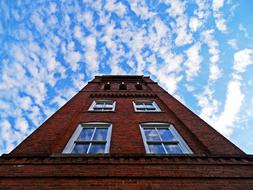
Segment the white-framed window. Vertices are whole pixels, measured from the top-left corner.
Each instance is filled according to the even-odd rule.
[[[89,109],[89,111],[99,111],[104,112],[113,111],[115,110],[116,102],[112,100],[94,100]]]
[[[85,123],[79,124],[79,125],[70,139],[65,148],[62,153],[84,154],[102,154],[109,153],[110,144],[111,138],[112,124],[110,123],[93,122],[91,123]]]
[[[137,100],[133,102],[134,108],[136,112],[159,112],[161,111],[159,107],[154,100]]]
[[[146,153],[151,154],[192,154],[192,152],[188,145],[185,142],[172,124],[166,123],[142,123],[144,124],[140,124],[140,128],[145,147]]]

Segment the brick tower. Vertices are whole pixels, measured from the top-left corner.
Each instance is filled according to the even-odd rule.
[[[253,157],[246,154],[211,127],[169,94],[148,77],[140,76],[113,76],[107,75],[96,77],[68,102],[54,114],[9,154],[5,154],[0,157],[0,189],[7,189],[195,189],[253,189]]]

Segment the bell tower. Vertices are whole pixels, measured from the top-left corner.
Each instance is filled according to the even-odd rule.
[[[0,185],[4,188],[19,189],[21,185],[25,189],[250,189],[253,185],[253,157],[246,154],[219,133],[190,110],[169,94],[149,77],[138,75],[105,75],[97,76],[80,91],[11,152],[0,157]]]

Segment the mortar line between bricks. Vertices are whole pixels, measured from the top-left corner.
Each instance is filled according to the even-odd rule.
[[[97,162],[91,163],[93,162],[87,163],[76,163],[72,162],[58,163],[24,163],[20,162],[22,163],[0,163],[0,167],[2,165],[44,165],[42,166],[49,165],[92,165],[96,164],[97,165],[109,165],[107,164],[114,165],[160,165],[194,165],[211,166],[222,166],[226,165],[231,166],[253,166],[253,163],[188,163],[190,164],[184,163],[95,163]]]
[[[25,176],[0,176],[0,178],[10,179],[16,178],[20,179],[27,178],[31,179],[32,178],[58,178],[64,178],[73,179],[77,178],[84,179],[82,178],[93,179],[109,179],[113,178],[124,179],[162,179],[209,179],[207,180],[214,179],[218,179],[239,180],[237,179],[244,180],[253,179],[253,176],[249,177],[227,177],[219,176],[221,177],[214,176],[216,177],[208,176],[198,176],[194,177],[186,176],[79,176],[67,176],[69,175],[61,176],[40,176],[29,175]],[[1,179],[0,180],[1,182]]]

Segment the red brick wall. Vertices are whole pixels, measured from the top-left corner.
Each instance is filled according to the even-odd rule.
[[[166,157],[124,156],[117,155],[110,157],[62,157],[40,158],[0,158],[0,189],[195,189],[253,189],[253,161],[252,157],[231,158],[203,157]]]
[[[145,153],[144,147],[139,127],[140,122],[164,122],[173,123],[178,131],[196,155],[209,154],[209,155],[220,154],[243,155],[245,154],[236,147],[197,116],[168,94],[155,83],[147,77],[143,79],[142,84],[145,89],[141,91],[135,89],[136,80],[129,80],[125,79],[115,81],[110,80],[112,88],[110,91],[104,91],[102,86],[106,83],[106,79],[101,82],[101,77],[97,77],[91,82],[89,82],[87,86],[54,114],[12,152],[11,155],[16,156],[26,155],[35,156],[47,156],[56,153],[61,153],[69,139],[80,122],[89,122],[94,121],[109,122],[113,124],[112,133],[111,153]],[[160,107],[162,111],[161,113],[138,113],[134,112],[132,101],[139,99],[150,99],[155,100]],[[94,99],[112,99],[117,102],[115,112],[111,113],[96,113],[87,111]],[[118,90],[119,85],[123,80],[128,86],[128,90]],[[91,97],[90,95],[98,93],[108,95],[104,97]],[[147,94],[151,94],[150,98]]]
[[[244,179],[240,181],[232,179],[169,179],[134,179],[130,178],[126,179],[101,179],[87,178],[83,179],[77,178],[53,178],[49,179],[45,178],[27,178],[21,179],[19,178],[14,180],[12,179],[0,179],[0,189],[4,190],[9,189],[41,190],[45,189],[58,190],[79,190],[83,189],[92,190],[149,190],[205,190],[209,189],[212,190],[252,190],[253,181],[248,179]]]

